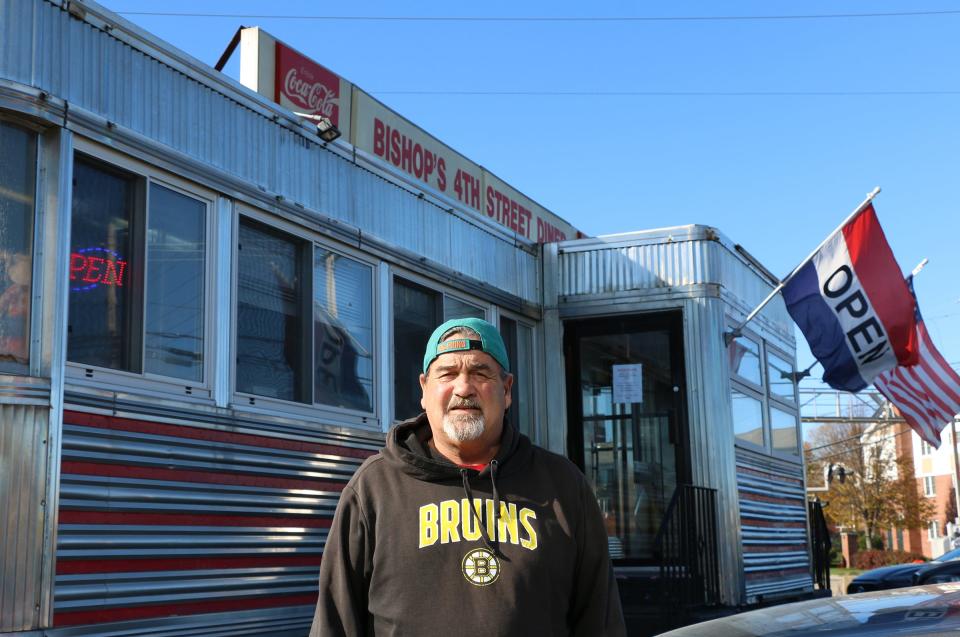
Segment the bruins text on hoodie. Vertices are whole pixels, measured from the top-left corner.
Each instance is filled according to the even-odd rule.
[[[498,456],[480,472],[429,455],[427,442],[431,434],[425,414],[391,429],[385,449],[365,462],[344,489],[327,539],[320,570],[320,595],[310,636],[427,636],[486,637],[532,635],[625,636],[620,603],[609,560],[606,534],[595,497],[582,474],[569,460],[535,446],[506,422]]]

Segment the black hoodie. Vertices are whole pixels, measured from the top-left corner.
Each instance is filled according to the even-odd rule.
[[[620,603],[608,556],[607,537],[594,495],[579,469],[563,457],[534,446],[506,422],[498,456],[480,472],[461,468],[440,457],[432,458],[427,448],[431,432],[425,414],[391,429],[385,449],[367,460],[344,488],[325,546],[320,573],[320,595],[310,636],[431,636],[482,637],[543,635],[597,637],[626,635]]]

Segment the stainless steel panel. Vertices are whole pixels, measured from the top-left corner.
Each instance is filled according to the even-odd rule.
[[[737,507],[738,502],[732,418],[729,401],[727,357],[721,328],[724,318],[724,304],[717,298],[686,299],[683,304],[684,328],[684,347],[691,465],[693,484],[717,488],[717,498],[721,598],[723,603],[733,605],[742,604],[741,593],[742,585],[740,523]]]
[[[0,518],[0,631],[19,631],[37,628],[42,591],[41,586],[46,488],[47,436],[49,421],[49,409],[45,407],[2,404],[0,408],[0,511],[5,512]]]
[[[558,267],[560,283],[558,293],[567,303],[578,301],[576,297],[593,298],[619,293],[623,297],[640,297],[691,286],[718,285],[723,298],[732,308],[731,313],[743,316],[761,302],[775,284],[769,273],[714,228],[692,225],[563,242],[559,244]],[[793,350],[793,324],[780,297],[776,297],[761,313],[757,320],[777,335],[778,344],[784,349]]]

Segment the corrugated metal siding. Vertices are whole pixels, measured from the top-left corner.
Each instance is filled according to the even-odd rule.
[[[809,554],[806,503],[801,466],[775,460],[738,448],[736,456],[744,567],[746,574],[746,594],[748,599],[761,595],[793,591],[812,590],[813,584]]]
[[[6,514],[0,517],[0,631],[28,630],[37,626],[40,599],[41,563],[43,552],[44,503],[46,490],[47,448],[46,442],[49,423],[49,408],[30,405],[0,405],[0,510]]]
[[[558,293],[562,297],[607,295],[631,291],[662,290],[694,285],[717,284],[725,301],[734,305],[746,314],[762,301],[773,287],[769,279],[748,264],[746,258],[735,253],[727,241],[716,230],[700,226],[684,226],[675,228],[654,230],[613,237],[602,237],[560,243],[559,262],[560,283]],[[793,324],[779,295],[762,311],[761,317],[787,341],[792,344]]]
[[[315,603],[318,569],[323,545],[341,489],[365,457],[375,452],[375,442],[341,445],[339,437],[320,434],[308,441],[66,411],[64,423],[54,616],[54,625],[58,627],[262,608],[290,607],[295,615]]]
[[[740,595],[741,585],[739,528],[740,520],[737,514],[737,492],[735,460],[733,451],[734,441],[727,386],[722,380],[727,374],[725,348],[721,332],[718,327],[723,321],[724,306],[719,299],[701,298],[685,301],[683,306],[684,322],[684,361],[686,376],[691,468],[693,484],[717,489],[717,513],[721,598],[724,604],[736,605],[741,603]]]
[[[485,229],[480,222],[469,222],[326,149],[288,127],[296,124],[272,121],[282,112],[260,103],[258,97],[226,78],[200,76],[185,63],[187,56],[171,48],[155,56],[145,44],[142,51],[119,38],[138,44],[142,34],[127,34],[120,25],[108,33],[78,19],[45,0],[22,0],[0,3],[0,77],[31,85],[69,102],[72,111],[88,111],[119,126],[110,134],[123,139],[126,130],[235,177],[241,188],[266,192],[303,205],[307,210],[340,221],[395,247],[409,251],[534,304],[538,301],[536,256],[520,249],[511,239]],[[130,139],[134,146],[145,141]],[[105,13],[108,20],[120,20]]]

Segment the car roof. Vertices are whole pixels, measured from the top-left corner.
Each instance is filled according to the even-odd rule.
[[[960,628],[960,583],[949,583],[878,591],[846,596],[826,598],[770,607],[738,614],[664,633],[663,637],[799,637],[807,634],[822,637],[829,635],[922,635],[955,634]]]

